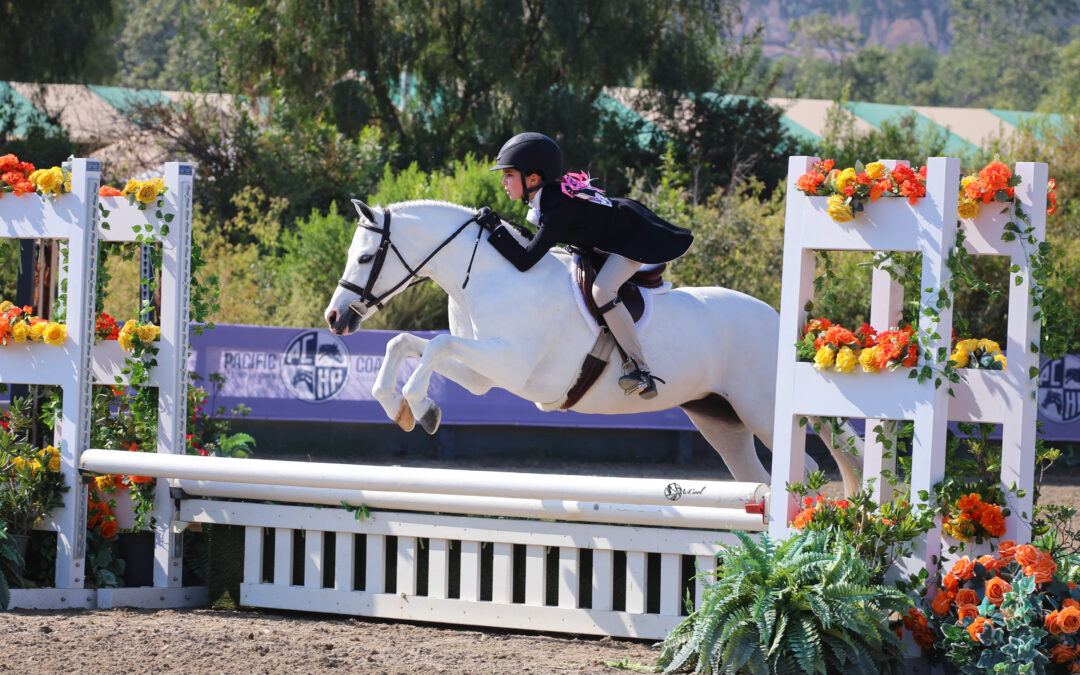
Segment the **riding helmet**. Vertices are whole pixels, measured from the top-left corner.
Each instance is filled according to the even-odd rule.
[[[562,153],[557,143],[545,135],[535,132],[525,132],[514,136],[504,143],[498,154],[495,164],[490,171],[512,168],[520,172],[523,185],[526,176],[533,173],[539,174],[544,182],[556,180],[562,173]],[[524,190],[523,201],[528,201],[528,190]]]

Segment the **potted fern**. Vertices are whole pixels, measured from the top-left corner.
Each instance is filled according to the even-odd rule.
[[[759,544],[742,532],[736,532],[743,546],[724,548],[719,555],[721,561],[713,582],[707,582],[700,607],[683,620],[664,641],[658,664],[667,673],[693,668],[694,673],[716,674],[720,673],[749,674],[788,672],[809,673],[879,673],[901,672],[904,658],[900,639],[889,626],[889,614],[905,610],[910,604],[900,591],[871,583],[871,571],[852,546],[830,531],[809,531],[777,543],[763,535]]]

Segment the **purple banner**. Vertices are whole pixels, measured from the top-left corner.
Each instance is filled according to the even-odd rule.
[[[205,379],[211,373],[219,373],[227,379],[214,404],[218,406],[248,405],[251,419],[391,423],[370,392],[383,359],[386,343],[398,332],[366,330],[341,338],[324,329],[304,329],[235,325],[220,325],[192,339],[193,362],[188,365]],[[443,425],[495,425],[694,430],[686,415],[677,409],[654,413],[626,415],[587,415],[571,412],[542,412],[533,404],[498,388],[478,397],[437,374],[431,380],[430,395],[443,409]],[[1039,400],[1044,439],[1055,441],[1080,441],[1080,355],[1070,355],[1042,364]],[[399,372],[399,388],[415,368],[416,359],[408,359]],[[419,337],[431,338],[440,332],[416,332]]]
[[[393,424],[370,392],[382,363],[386,344],[398,332],[365,330],[341,338],[324,329],[304,329],[221,324],[191,339],[192,359],[188,366],[203,378],[202,384],[209,392],[208,375],[219,372],[226,381],[212,404],[230,409],[240,403],[252,408],[248,419],[259,419]],[[690,430],[694,428],[681,410],[676,409],[654,413],[625,415],[587,415],[571,412],[542,412],[533,404],[498,388],[478,397],[436,373],[430,381],[430,395],[443,409],[443,425],[495,425]],[[415,368],[417,359],[407,359],[398,376],[399,388]],[[421,337],[430,339],[440,332],[415,332]]]

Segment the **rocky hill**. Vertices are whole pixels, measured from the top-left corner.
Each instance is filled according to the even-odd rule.
[[[940,53],[947,51],[950,40],[948,20],[949,3],[938,0],[909,0],[899,3],[888,0],[815,0],[796,3],[783,0],[756,0],[742,3],[744,30],[751,30],[759,22],[765,26],[763,53],[770,57],[796,53],[798,47],[789,28],[792,21],[814,14],[827,14],[839,23],[854,30],[864,40],[857,46],[880,45],[891,49],[901,44],[914,44],[930,46]]]

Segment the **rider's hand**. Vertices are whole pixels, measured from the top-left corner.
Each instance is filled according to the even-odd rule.
[[[490,231],[494,231],[495,228],[501,224],[501,218],[487,206],[484,206],[477,211],[476,220],[480,226]]]

